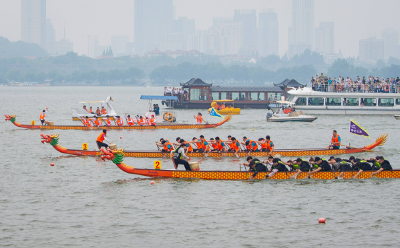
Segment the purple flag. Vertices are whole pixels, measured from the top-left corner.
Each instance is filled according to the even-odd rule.
[[[349,131],[354,134],[364,136],[366,137],[369,137],[369,135],[367,131],[357,123],[353,120],[351,118],[350,123]]]

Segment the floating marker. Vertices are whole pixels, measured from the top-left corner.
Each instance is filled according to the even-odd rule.
[[[50,166],[54,166],[54,163],[51,163]]]
[[[151,181],[151,185],[154,185],[154,181]]]
[[[325,224],[326,223],[326,219],[324,218],[319,218],[319,223],[321,224]]]
[[[120,139],[122,139],[122,136],[120,136]]]

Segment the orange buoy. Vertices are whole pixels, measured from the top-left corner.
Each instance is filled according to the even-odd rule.
[[[122,136],[120,136],[120,139],[122,139]]]
[[[49,164],[52,166],[54,166],[54,163]]]
[[[324,218],[319,218],[319,223],[321,224],[325,224],[326,223],[326,219]]]
[[[151,185],[154,185],[154,181],[151,181]]]

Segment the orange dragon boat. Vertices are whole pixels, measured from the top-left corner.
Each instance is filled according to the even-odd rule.
[[[57,129],[66,130],[101,130],[106,129],[119,130],[128,129],[130,130],[135,129],[139,130],[154,129],[196,129],[215,128],[222,125],[227,122],[231,120],[232,117],[230,116],[225,117],[222,121],[215,124],[193,124],[179,123],[181,124],[167,123],[158,124],[155,126],[131,126],[127,125],[121,126],[111,126],[91,127],[75,125],[35,125],[23,124],[16,122],[16,115],[5,115],[5,121],[11,121],[14,125],[18,127],[30,129],[51,130]]]
[[[135,168],[124,163],[123,164],[124,150],[119,150],[107,151],[102,148],[102,160],[111,160],[123,171],[127,173],[140,175],[143,176],[155,178],[190,178],[216,180],[247,180],[252,176],[253,172],[247,171],[194,171],[170,170],[142,169]],[[315,172],[310,178],[315,179],[336,179],[341,172]],[[400,170],[393,170],[391,171],[383,171],[373,176],[375,177],[380,178],[400,178]],[[288,179],[296,173],[294,172],[278,172],[269,179]],[[360,179],[367,178],[371,178],[372,171],[364,171],[357,177]],[[352,172],[344,172],[343,178],[346,179],[353,178],[357,173],[356,171]],[[260,180],[265,179],[267,172],[259,172],[254,179]],[[308,172],[302,172],[295,179],[302,179],[309,178]]]
[[[327,149],[309,149],[305,150],[287,149],[275,149],[272,153],[264,152],[251,152],[251,155],[257,157],[265,157],[272,156],[291,157],[312,156],[341,155],[353,153],[358,153],[370,151],[376,147],[384,145],[388,137],[388,134],[384,134],[379,136],[374,143],[362,148],[351,148],[331,150]],[[47,135],[41,134],[42,139],[41,143],[49,143],[58,151],[62,153],[79,156],[102,156],[102,151],[96,151],[68,149],[58,145],[59,135]],[[124,157],[151,158],[161,158],[167,156],[169,153],[158,151],[144,151],[124,150]],[[206,154],[194,152],[195,153],[187,153],[187,156],[192,157],[205,157],[205,156],[214,158],[229,157],[235,157],[234,152],[229,152],[215,153],[211,152]],[[245,157],[249,155],[248,152],[238,152],[239,157]]]

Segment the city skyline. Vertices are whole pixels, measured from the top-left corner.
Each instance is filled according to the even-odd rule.
[[[97,35],[101,45],[111,46],[111,36],[129,36],[130,41],[134,41],[134,2],[121,0],[113,2],[102,0],[95,1],[91,0],[82,2],[73,0],[66,3],[59,0],[48,0],[47,5],[47,18],[51,19],[56,32],[56,40],[63,39],[63,27],[65,22],[68,32],[67,38],[74,43],[74,51],[80,54],[88,54],[88,35]],[[383,30],[392,29],[399,33],[399,27],[395,26],[396,20],[395,10],[400,4],[392,0],[383,0],[379,4],[374,1],[365,1],[355,0],[350,2],[341,0],[335,1],[319,0],[314,2],[314,28],[317,28],[320,22],[334,22],[335,46],[335,53],[341,51],[344,57],[353,56],[357,57],[359,53],[359,41],[373,37],[381,39]],[[288,29],[292,24],[292,0],[278,1],[227,1],[223,0],[216,2],[206,0],[201,3],[191,1],[173,0],[175,18],[184,17],[195,20],[196,30],[209,30],[215,17],[234,17],[234,9],[255,9],[258,23],[260,14],[266,9],[274,9],[278,16],[279,56],[283,56],[288,51]],[[0,24],[0,35],[14,41],[21,39],[21,24],[20,1],[0,0],[0,5],[8,7],[0,9],[0,16],[3,24]],[[385,20],[369,17],[372,12],[374,16],[385,15]],[[6,19],[12,25],[4,25]]]

